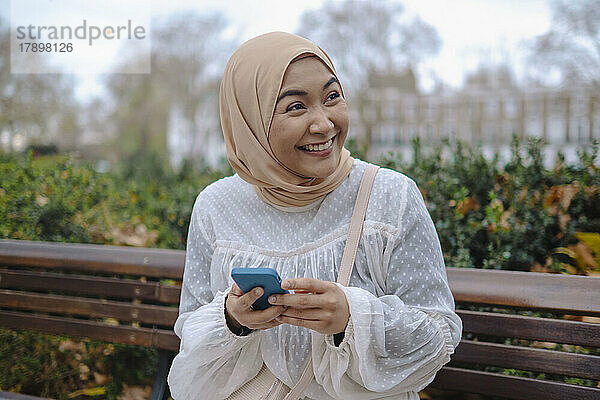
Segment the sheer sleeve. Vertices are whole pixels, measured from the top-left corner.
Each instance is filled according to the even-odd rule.
[[[386,264],[379,266],[385,270],[385,295],[378,297],[366,290],[355,287],[342,287],[348,300],[351,317],[343,340],[337,348],[332,337],[313,333],[313,358],[316,379],[332,397],[340,399],[374,399],[409,392],[417,392],[427,386],[434,378],[437,371],[448,362],[461,337],[462,322],[455,312],[455,305],[448,283],[441,248],[435,227],[415,182],[409,179],[407,183],[405,206],[399,215],[398,229],[393,240],[391,254]]]
[[[198,399],[223,399],[258,373],[262,364],[262,360],[259,351],[260,336],[258,331],[242,337],[234,335],[226,325],[224,313],[224,300],[230,288],[215,288],[216,294],[211,287],[211,259],[213,254],[209,217],[202,214],[205,208],[200,194],[195,202],[190,223],[180,301],[179,316],[173,329],[180,340],[180,350],[174,359],[168,377],[168,382],[173,400]]]

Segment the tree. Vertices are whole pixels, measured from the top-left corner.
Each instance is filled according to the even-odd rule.
[[[560,73],[564,83],[585,83],[596,89],[600,89],[600,0],[581,0],[577,1],[557,0],[551,2],[552,14],[552,20],[550,30],[534,39],[530,47],[531,52],[530,59],[534,72],[541,75],[542,80],[548,76],[548,71],[554,69]]]
[[[27,74],[11,73],[10,40],[10,34],[6,22],[0,17],[0,132],[8,132],[10,143],[15,135],[22,135],[27,143],[36,144],[56,144],[63,150],[71,150],[77,146],[80,130],[78,115],[79,107],[74,97],[73,89],[74,85],[72,77],[62,74]],[[44,62],[37,57],[35,60],[26,60],[26,62]]]
[[[298,34],[311,40],[322,47],[332,58],[337,69],[350,107],[358,115],[359,129],[365,133],[362,139],[363,147],[367,149],[371,143],[374,123],[368,114],[370,109],[376,106],[368,95],[370,77],[376,75],[388,77],[408,76],[407,71],[414,71],[426,57],[437,54],[442,43],[435,28],[416,17],[410,21],[404,18],[402,5],[396,2],[346,0],[341,2],[327,2],[319,9],[306,11],[301,17]]]
[[[233,43],[223,38],[227,23],[221,14],[202,15],[192,12],[186,12],[169,16],[165,20],[153,22],[151,65],[151,73],[136,75],[112,74],[106,82],[115,104],[110,116],[113,123],[114,139],[123,157],[136,157],[152,151],[166,156],[167,135],[171,115],[176,111],[186,120],[186,132],[176,132],[186,137],[189,145],[180,150],[190,159],[198,149],[197,137],[207,130],[219,132],[218,103],[215,98],[218,94],[218,83],[226,62],[226,56],[232,52]],[[126,62],[137,62],[135,58]]]

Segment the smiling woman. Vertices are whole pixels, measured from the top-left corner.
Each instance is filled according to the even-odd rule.
[[[300,175],[307,177],[325,178],[334,172],[339,163],[341,153],[348,131],[349,118],[345,100],[342,95],[340,83],[325,64],[316,56],[302,56],[293,61],[286,71],[275,109],[268,138],[269,143],[275,156],[283,164]]]
[[[236,173],[207,186],[197,197],[190,224],[179,314],[174,330],[181,340],[180,353],[175,357],[168,378],[173,399],[230,399],[258,381],[269,382],[264,389],[294,387],[299,381],[308,383],[288,396],[317,400],[348,399],[385,399],[418,400],[418,394],[450,358],[461,337],[462,323],[455,312],[437,233],[416,183],[406,175],[353,158],[344,146],[349,127],[349,118],[342,86],[330,58],[320,47],[301,37],[283,32],[272,32],[247,41],[234,52],[225,69],[220,90],[221,122],[229,161]],[[233,267],[267,267],[275,270],[283,280],[281,286],[294,292],[269,297],[270,308],[254,311],[252,304],[263,295],[261,287],[243,293],[230,277]],[[376,171],[361,231],[349,228],[363,175],[375,167]],[[353,265],[348,287],[337,283],[347,243],[359,243]],[[354,241],[346,239],[354,232],[363,232]],[[243,399],[265,398],[263,394]]]

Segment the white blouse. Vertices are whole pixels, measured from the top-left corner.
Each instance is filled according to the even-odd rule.
[[[373,186],[349,287],[343,287],[350,308],[350,319],[342,343],[336,348],[332,335],[324,335],[308,329],[285,324],[266,330],[256,330],[246,336],[236,336],[227,327],[224,316],[224,299],[233,282],[229,272],[235,267],[269,267],[277,270],[281,278],[308,277],[335,282],[361,178],[367,163],[356,158],[351,173],[341,185],[318,201],[303,207],[289,208],[275,207],[261,200],[250,185],[236,174],[211,183],[197,196],[190,223],[179,313],[174,330],[181,340],[179,352],[173,361],[167,380],[174,400],[195,399],[224,399],[258,373],[263,362],[278,378],[291,388],[299,379],[308,357],[312,353],[315,378],[305,393],[306,398],[315,400],[344,399],[419,399],[418,392],[430,383],[439,369],[448,362],[461,337],[462,322],[455,312],[454,301],[448,285],[442,251],[435,227],[416,184],[412,179],[396,171],[380,167]]]

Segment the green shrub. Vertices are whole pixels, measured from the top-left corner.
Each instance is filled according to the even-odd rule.
[[[131,165],[118,165],[111,173],[104,174],[96,172],[91,165],[67,156],[41,157],[35,160],[30,152],[24,159],[6,156],[0,159],[0,214],[8,217],[0,219],[0,237],[4,238],[66,242],[109,244],[184,249],[192,206],[196,196],[206,185],[223,176],[222,172],[206,169],[199,174],[188,168],[182,168],[182,172],[176,174],[157,156],[151,155],[142,159],[133,160]]]
[[[581,153],[579,163],[575,165],[564,165],[564,155],[559,154],[559,161],[553,170],[545,170],[541,149],[543,144],[540,139],[530,138],[525,148],[526,156],[521,156],[522,147],[515,136],[511,142],[512,158],[504,167],[498,167],[498,156],[487,161],[481,152],[458,141],[454,144],[444,143],[426,156],[423,152],[419,139],[413,140],[413,161],[409,164],[402,161],[401,155],[387,155],[380,160],[380,164],[401,171],[414,179],[420,187],[439,234],[447,266],[529,271],[534,266],[550,272],[588,273],[593,265],[565,270],[568,266],[558,261],[554,255],[554,249],[571,246],[577,243],[576,232],[600,232],[600,175],[598,166],[593,163],[598,154],[598,141]],[[444,160],[441,154],[445,146],[449,146],[454,159]]]

